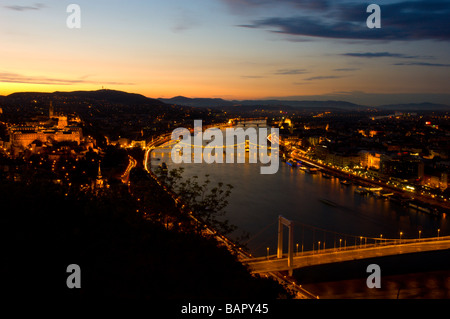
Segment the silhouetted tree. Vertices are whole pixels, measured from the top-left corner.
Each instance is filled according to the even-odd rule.
[[[177,195],[183,206],[183,210],[187,212],[192,211],[197,219],[202,222],[197,225],[197,230],[201,231],[207,224],[220,233],[225,235],[234,231],[237,227],[231,224],[227,219],[223,218],[226,213],[225,209],[228,204],[228,199],[231,193],[233,186],[229,184],[225,184],[221,182],[214,186],[212,185],[208,175],[206,175],[204,180],[200,181],[198,176],[194,176],[190,178],[183,178],[183,168],[173,169],[164,174],[160,168],[155,171],[162,183]]]

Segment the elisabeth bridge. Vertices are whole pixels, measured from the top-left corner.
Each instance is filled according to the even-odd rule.
[[[256,257],[241,256],[241,262],[248,265],[252,273],[260,273],[288,271],[291,276],[294,269],[310,266],[386,256],[450,249],[450,236],[440,236],[440,231],[438,228],[436,237],[420,238],[420,231],[418,238],[412,239],[403,238],[403,233],[399,232],[399,238],[367,237],[345,234],[329,231],[287,219],[280,215],[278,218],[278,238],[277,253],[274,255],[268,255],[261,257]],[[294,226],[301,229],[303,233],[308,233],[304,230],[309,229],[309,237],[313,236],[311,247],[305,247],[304,242],[304,236],[302,235],[301,247],[298,242],[294,248]],[[288,247],[286,254],[283,250],[283,236],[284,228],[288,229]],[[307,241],[311,244],[311,240]]]

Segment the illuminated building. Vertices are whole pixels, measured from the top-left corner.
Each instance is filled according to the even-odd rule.
[[[43,143],[62,142],[75,142],[79,144],[83,141],[83,136],[81,127],[75,126],[69,126],[68,118],[67,116],[59,115],[55,116],[53,106],[54,105],[50,104],[49,111],[49,121],[45,123],[36,122],[38,123],[29,123],[25,126],[21,125],[16,125],[9,128],[11,147],[24,149],[29,148],[34,141],[39,141]],[[55,119],[57,119],[57,123],[55,125]]]
[[[378,170],[380,169],[381,158],[381,154],[380,153],[364,151],[360,151],[362,152],[359,152],[361,160],[361,166]]]
[[[66,127],[63,129],[56,128],[34,127],[28,127],[16,126],[10,128],[11,145],[14,147],[19,147],[26,148],[30,146],[34,141],[38,140],[44,143],[49,142],[68,142],[75,142],[80,145],[82,138],[82,129],[78,127]]]

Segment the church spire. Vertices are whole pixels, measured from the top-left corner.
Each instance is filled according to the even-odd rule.
[[[49,110],[49,118],[51,119],[54,115],[54,110],[52,101],[50,101]]]
[[[96,187],[99,188],[103,188],[104,184],[104,179],[102,178],[101,169],[101,162],[99,161],[98,169],[98,173],[96,181]]]
[[[99,160],[98,170],[98,174],[97,179],[102,179],[101,170],[101,165],[100,167],[101,162]]]

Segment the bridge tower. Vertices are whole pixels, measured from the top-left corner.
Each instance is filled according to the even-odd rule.
[[[288,249],[288,261],[289,275],[292,276],[293,272],[293,266],[294,244],[294,237],[293,222],[287,219],[280,215],[278,218],[278,237],[277,258],[279,259],[283,258],[283,228],[284,226],[288,227],[289,232]]]

